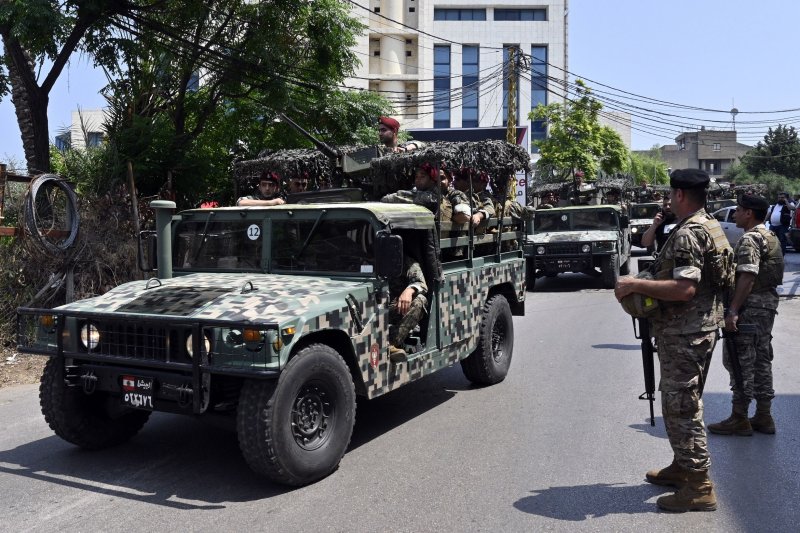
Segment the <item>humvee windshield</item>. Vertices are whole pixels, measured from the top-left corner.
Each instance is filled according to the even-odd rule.
[[[630,211],[630,219],[653,219],[661,208],[660,204],[649,204],[647,205],[635,205],[631,206]]]
[[[614,230],[618,229],[618,225],[617,214],[611,210],[602,210],[593,209],[582,211],[540,212],[536,213],[534,225],[534,233],[570,231]]]
[[[177,269],[206,270],[210,269],[229,270],[261,270],[262,240],[260,223],[250,220],[217,220],[210,217],[180,221],[177,225],[173,247],[173,267]]]

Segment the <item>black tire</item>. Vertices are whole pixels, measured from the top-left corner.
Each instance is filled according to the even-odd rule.
[[[602,273],[602,281],[605,288],[609,289],[613,289],[615,286],[619,277],[620,272],[619,257],[617,253],[603,258],[601,267]]]
[[[536,281],[535,269],[534,260],[529,258],[530,259],[526,259],[526,287],[527,291],[533,292],[535,287]]]
[[[131,439],[144,425],[151,413],[147,411],[123,408],[119,403],[119,399],[102,392],[95,392],[89,396],[79,387],[68,387],[64,381],[60,359],[51,358],[46,362],[41,380],[39,393],[41,409],[46,421],[52,430],[61,438],[84,449],[96,450],[118,445]]]
[[[312,344],[301,350],[290,360],[277,381],[253,380],[246,381],[241,390],[237,415],[237,429],[240,448],[247,463],[256,472],[278,483],[294,486],[306,485],[330,475],[338,466],[349,444],[355,420],[355,391],[350,371],[340,354],[331,347],[320,344]]]
[[[513,348],[513,318],[507,299],[502,295],[498,294],[491,297],[484,305],[481,316],[478,345],[474,352],[461,361],[461,367],[467,379],[473,383],[483,385],[490,385],[498,383],[505,379],[511,363]]]
[[[620,274],[623,275],[629,275],[630,273],[630,255],[627,260],[621,265],[620,266]]]

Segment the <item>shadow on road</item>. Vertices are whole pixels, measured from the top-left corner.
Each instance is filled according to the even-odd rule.
[[[225,508],[225,503],[255,501],[297,490],[271,483],[250,470],[240,453],[233,420],[210,420],[155,412],[141,432],[130,441],[115,448],[93,452],[82,450],[54,436],[26,443],[14,448],[0,451],[0,474],[18,476],[80,490],[182,510],[200,509],[209,510]],[[380,436],[453,398],[459,392],[475,388],[463,376],[460,367],[456,366],[439,372],[374,400],[359,400],[354,431],[350,446],[352,450]]]
[[[640,344],[596,344],[591,346],[592,348],[599,349],[611,349],[615,350],[636,351],[642,350]]]
[[[534,494],[521,498],[512,504],[517,510],[527,513],[567,521],[579,521],[614,514],[629,514],[658,512],[655,503],[647,503],[654,496],[675,491],[669,487],[661,487],[649,484],[633,486],[599,483],[600,484],[554,487],[530,491]]]

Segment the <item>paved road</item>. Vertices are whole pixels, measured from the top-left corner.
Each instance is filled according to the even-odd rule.
[[[576,274],[542,281],[527,302],[527,316],[516,319],[515,351],[511,374],[505,382],[490,388],[472,388],[457,368],[449,369],[376,400],[359,403],[353,442],[337,473],[312,486],[290,491],[263,481],[249,471],[239,453],[234,432],[222,425],[157,413],[137,438],[115,449],[92,453],[80,451],[52,435],[39,413],[35,387],[21,386],[0,391],[0,531],[102,530],[107,531],[181,530],[328,531],[356,532],[391,531],[796,531],[800,508],[800,431],[795,424],[800,407],[800,367],[796,361],[800,299],[783,298],[775,332],[776,414],[777,436],[711,437],[712,475],[718,488],[719,510],[714,513],[667,514],[658,512],[654,502],[665,491],[642,481],[645,470],[670,463],[671,456],[657,404],[655,428],[647,423],[647,403],[635,399],[643,390],[639,352],[629,319],[598,281]],[[706,393],[706,419],[714,422],[729,414],[729,392],[718,352]]]

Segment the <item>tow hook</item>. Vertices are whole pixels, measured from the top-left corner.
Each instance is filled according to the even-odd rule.
[[[96,390],[96,385],[99,378],[90,370],[81,375],[80,378],[82,385],[83,391],[85,394],[90,395]]]

